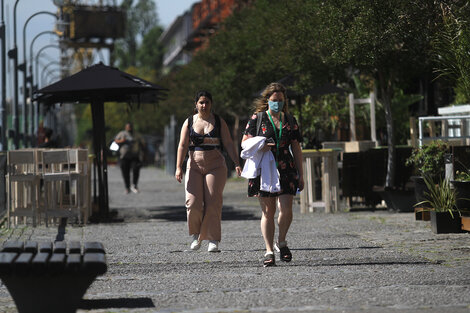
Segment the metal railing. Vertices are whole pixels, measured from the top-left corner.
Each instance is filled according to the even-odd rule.
[[[470,115],[452,115],[454,116],[424,117],[419,117],[419,148],[423,145],[424,140],[435,140],[439,139],[443,140],[458,139],[470,139],[470,135],[468,133],[468,124],[470,120]],[[441,121],[442,125],[441,136],[435,136],[434,125],[436,121]],[[430,136],[424,137],[424,122],[431,122],[431,127]],[[460,130],[460,136],[449,136],[449,129],[456,128]],[[448,122],[459,122],[455,124]]]

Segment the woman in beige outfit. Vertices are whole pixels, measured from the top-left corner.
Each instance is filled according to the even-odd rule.
[[[235,164],[236,173],[240,177],[241,171],[237,154],[226,122],[219,116],[211,112],[212,102],[212,95],[206,91],[199,91],[195,99],[195,109],[197,113],[189,117],[184,123],[181,130],[180,140],[177,153],[177,160],[175,176],[176,180],[181,183],[183,178],[183,161],[189,149],[189,158],[187,164],[185,179],[186,203],[189,234],[192,238],[190,250],[199,250],[202,240],[209,240],[208,252],[220,252],[218,245],[221,239],[221,219],[223,200],[223,191],[227,177],[227,170],[221,148],[223,147]]]

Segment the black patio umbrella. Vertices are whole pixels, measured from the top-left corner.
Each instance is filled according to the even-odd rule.
[[[109,212],[107,170],[104,109],[104,102],[157,102],[165,97],[165,93],[166,89],[137,77],[121,71],[113,67],[107,66],[100,62],[85,69],[79,72],[41,89],[36,92],[36,99],[44,103],[76,102],[91,103],[93,128],[93,147],[95,155],[95,163],[98,179],[98,196],[99,212],[101,217],[107,217]]]

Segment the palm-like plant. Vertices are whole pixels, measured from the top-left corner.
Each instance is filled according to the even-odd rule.
[[[466,101],[470,101],[470,53],[470,23],[468,19],[470,10],[470,6],[468,2],[460,2],[465,4],[454,3],[449,5],[442,5],[443,30],[439,33],[433,42],[434,50],[436,54],[436,59],[438,66],[436,69],[440,76],[446,77],[452,79],[457,83],[457,87],[463,94]]]
[[[446,178],[441,178],[438,184],[434,183],[432,177],[428,175],[424,175],[424,180],[429,191],[424,193],[427,199],[416,204],[416,206],[427,203],[437,212],[447,212],[454,218],[453,212],[457,212],[460,213],[456,205],[457,199],[457,195],[456,190],[452,188],[450,182]]]

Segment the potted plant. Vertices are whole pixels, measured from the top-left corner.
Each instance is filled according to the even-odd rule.
[[[462,231],[461,224],[460,212],[456,205],[457,201],[457,194],[455,190],[447,179],[441,178],[437,184],[433,180],[431,176],[425,174],[424,181],[428,190],[424,193],[426,199],[421,202],[417,203],[417,206],[424,204],[428,204],[430,207],[431,227],[434,233],[458,233]]]
[[[406,160],[405,164],[408,166],[413,166],[416,176],[412,176],[411,178],[415,186],[415,193],[416,201],[422,205],[415,207],[416,219],[429,220],[429,214],[427,209],[430,205],[426,202],[425,193],[429,191],[423,177],[428,176],[434,181],[438,181],[444,178],[445,174],[445,155],[449,150],[449,144],[441,140],[436,140],[413,150],[410,157]]]

